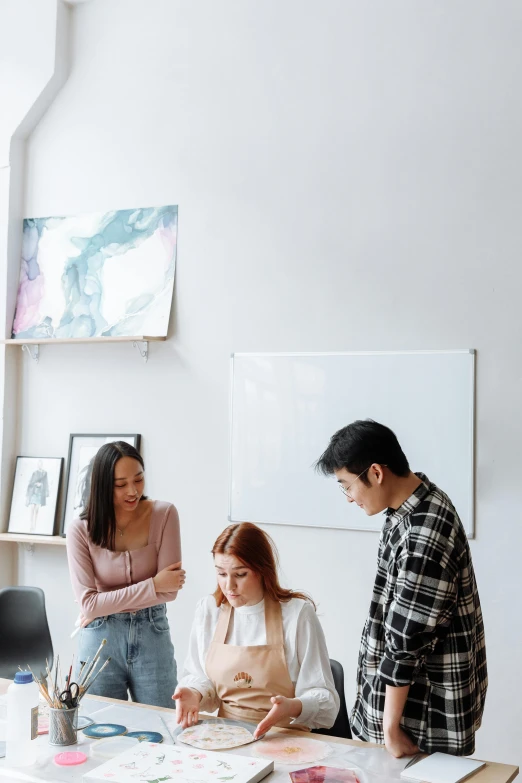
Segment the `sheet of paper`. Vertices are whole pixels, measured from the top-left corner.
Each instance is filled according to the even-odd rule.
[[[157,783],[164,780],[194,783],[256,783],[273,770],[273,763],[262,759],[218,753],[197,751],[177,746],[166,746],[143,742],[84,775],[83,780],[87,783],[100,780],[109,780],[113,783]]]

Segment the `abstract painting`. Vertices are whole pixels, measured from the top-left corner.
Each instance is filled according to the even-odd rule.
[[[79,516],[85,507],[89,496],[91,475],[94,458],[101,446],[107,443],[118,441],[124,441],[135,447],[139,452],[141,441],[141,435],[137,434],[117,435],[79,434],[70,434],[66,486],[66,497],[61,534],[66,535],[68,525]]]
[[[15,476],[9,522],[8,532],[52,536],[54,532],[55,519],[62,472],[63,458],[47,458],[17,457]]]
[[[140,336],[163,337],[167,335],[174,281],[177,241],[177,205],[122,210],[65,217],[32,218],[24,220],[20,279],[12,335],[16,339],[40,339]]]

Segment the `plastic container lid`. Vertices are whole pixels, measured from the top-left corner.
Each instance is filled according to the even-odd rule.
[[[33,676],[31,672],[16,672],[14,679],[14,684],[27,684],[33,682]]]
[[[64,766],[71,766],[78,765],[84,763],[87,759],[87,755],[81,752],[77,751],[67,751],[65,752],[61,752],[54,756],[54,760],[57,765]]]

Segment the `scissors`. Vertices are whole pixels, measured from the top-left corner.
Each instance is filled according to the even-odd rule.
[[[79,685],[75,682],[71,682],[65,690],[61,692],[60,697],[60,702],[65,705],[67,709],[71,709],[77,706],[77,704],[79,693]]]

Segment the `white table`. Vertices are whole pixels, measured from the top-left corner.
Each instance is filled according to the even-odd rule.
[[[63,749],[48,745],[48,735],[38,737],[39,763],[35,768],[29,767],[7,772],[5,759],[0,759],[0,781],[23,781],[27,783],[40,783],[44,781],[51,783],[75,783],[80,782],[84,773],[102,764],[104,760],[92,756],[92,747],[96,740],[90,740],[79,731],[79,743],[62,750],[80,750],[88,755],[88,762],[76,767],[57,767],[51,759]],[[173,744],[160,718],[173,719],[174,712],[155,707],[99,697],[91,697],[85,696],[80,711],[80,715],[90,715],[97,722],[112,722],[123,723],[130,730],[151,730],[160,731],[164,736],[164,744]],[[365,750],[382,747],[363,742],[314,734],[309,736],[315,740],[324,741],[332,746],[333,755],[322,763],[334,766],[350,766],[350,749]],[[486,762],[486,767],[473,776],[473,783],[511,783],[519,773],[519,767],[493,762]],[[287,765],[276,765],[276,771],[264,780],[268,783],[289,783],[288,771],[295,768]],[[275,729],[269,734],[282,733],[291,736],[303,736],[303,732]],[[5,717],[0,714],[0,739],[4,739],[2,721],[5,728]],[[0,694],[4,692],[10,681],[0,680]],[[249,756],[249,746],[234,750]],[[373,783],[383,783],[384,778],[370,777]],[[383,750],[382,755],[383,761],[389,757]],[[116,721],[113,716],[118,717],[122,718]],[[381,757],[377,751],[376,756]],[[355,753],[354,758],[360,754]]]

